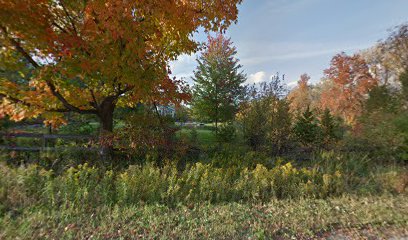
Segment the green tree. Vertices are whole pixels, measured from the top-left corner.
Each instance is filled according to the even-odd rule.
[[[321,131],[322,131],[314,114],[310,109],[310,107],[307,107],[305,111],[297,117],[293,130],[294,133],[298,139],[302,144],[303,145],[307,147],[313,147],[318,146],[321,142],[321,135],[322,137]]]
[[[249,88],[247,95],[248,101],[242,104],[241,110],[238,115],[238,119],[242,127],[244,138],[248,145],[253,149],[267,151],[274,155],[278,155],[284,151],[288,144],[291,136],[291,124],[292,120],[288,101],[283,97],[286,91],[284,86],[281,81],[281,77],[278,74],[272,78],[270,82],[259,84],[261,86]]]
[[[399,78],[402,88],[401,87],[402,100],[408,102],[408,68],[406,71],[401,74]]]
[[[369,96],[365,104],[364,114],[359,119],[359,123],[358,140],[363,140],[365,144],[365,148],[371,148],[372,153],[374,150],[376,156],[383,156],[389,159],[395,158],[396,159],[408,159],[408,155],[406,154],[408,147],[408,114],[406,108],[406,103],[408,91],[408,74],[402,73],[399,78],[401,85],[400,89],[394,89],[389,85],[383,85],[375,87],[369,92]]]
[[[244,89],[242,85],[247,78],[240,69],[239,61],[235,56],[237,52],[230,39],[225,38],[221,33],[215,37],[209,36],[207,46],[205,52],[197,59],[198,65],[197,69],[194,73],[193,79],[195,83],[193,91],[193,100],[192,104],[194,113],[200,120],[207,120],[215,122],[215,127],[216,135],[218,132],[218,123],[232,121],[238,110],[238,106]]]
[[[275,99],[270,110],[268,118],[268,129],[269,127],[268,139],[272,147],[271,152],[276,155],[278,155],[285,151],[285,149],[289,142],[290,138],[291,126],[292,118],[290,113],[290,109],[289,102],[285,99]]]
[[[330,110],[326,108],[321,116],[319,123],[321,129],[322,139],[325,146],[327,147],[336,140],[340,138],[339,127],[338,122],[337,124],[336,120],[330,112]]]
[[[401,105],[402,111],[400,111],[400,116],[395,120],[396,126],[398,130],[403,137],[404,140],[403,143],[399,149],[401,150],[400,158],[406,160],[408,160],[408,113],[407,109],[408,99],[408,67],[400,76],[399,80],[400,80],[402,88],[401,94],[402,106]]]
[[[271,98],[262,98],[258,99],[254,99],[246,103],[245,106],[241,110],[238,115],[238,119],[242,127],[244,138],[247,144],[254,150],[259,150],[263,148],[266,144],[266,138],[268,130],[268,125],[267,127],[269,109]]]

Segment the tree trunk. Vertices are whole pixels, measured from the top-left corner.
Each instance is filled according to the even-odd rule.
[[[215,134],[217,138],[218,136],[218,120],[216,117],[215,122]]]
[[[215,132],[216,138],[218,141],[218,120],[219,114],[218,110],[219,106],[218,99],[218,85],[216,82],[215,89],[215,97],[216,107],[215,112],[216,110],[215,123]]]
[[[111,98],[106,98],[101,104],[99,110],[98,116],[100,121],[100,133],[99,137],[100,149],[99,153],[102,160],[107,161],[111,160],[113,156],[113,115],[115,107],[115,99]]]
[[[112,133],[113,131],[113,109],[112,111],[108,111],[104,112],[100,115],[100,125],[101,123],[100,133],[101,135],[105,133]]]

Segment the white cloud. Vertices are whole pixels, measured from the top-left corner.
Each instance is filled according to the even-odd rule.
[[[193,85],[193,82],[191,78],[193,76],[193,72],[196,67],[196,59],[198,55],[197,53],[190,55],[184,54],[178,57],[178,59],[170,63],[170,67],[171,73],[172,71],[171,77],[176,77],[177,79],[181,79],[185,80],[188,84]]]
[[[180,56],[179,56],[177,60],[171,62],[170,64],[170,68],[173,74],[173,75],[184,74],[188,72],[192,72],[194,69],[196,65],[196,60],[197,55],[195,54],[189,55],[185,54]]]
[[[253,74],[250,74],[247,80],[247,83],[250,84],[257,84],[266,80],[266,73],[264,71],[260,71]]]
[[[290,89],[294,88],[297,84],[299,82],[295,81],[294,81],[287,83],[287,87]]]

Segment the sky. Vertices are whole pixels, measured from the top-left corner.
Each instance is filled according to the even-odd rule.
[[[231,38],[237,49],[237,56],[248,79],[246,83],[257,83],[268,80],[278,72],[285,75],[285,83],[290,87],[295,85],[301,74],[306,73],[310,75],[312,84],[317,82],[324,76],[322,71],[329,66],[331,58],[342,51],[351,54],[375,45],[380,40],[386,38],[393,27],[408,21],[408,0],[244,0],[239,7],[238,23],[233,25],[227,30],[226,35]],[[197,55],[183,55],[170,64],[173,75],[179,78],[183,78],[192,84],[191,77],[196,66]],[[193,37],[200,41],[206,41],[206,35],[200,32]]]

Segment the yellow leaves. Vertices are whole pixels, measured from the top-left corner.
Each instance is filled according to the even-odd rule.
[[[3,98],[1,103],[0,106],[0,118],[2,118],[6,116],[9,116],[11,121],[20,121],[26,118],[31,118],[37,116],[37,111],[34,111],[29,109],[21,104],[15,103],[6,98]]]
[[[44,124],[47,126],[51,126],[53,129],[57,128],[62,125],[66,125],[67,123],[67,121],[61,117],[52,117],[54,118],[44,120]]]
[[[312,91],[309,85],[308,84],[309,79],[310,81],[310,77],[306,74],[302,74],[299,79],[297,87],[290,91],[289,95],[288,93],[288,98],[290,102],[290,109],[292,113],[297,113],[304,112],[308,106],[309,108],[312,103]]]
[[[23,120],[26,116],[25,117],[26,112],[25,110],[22,110],[18,111],[14,114],[12,115],[10,119],[14,121],[19,121]]]

